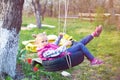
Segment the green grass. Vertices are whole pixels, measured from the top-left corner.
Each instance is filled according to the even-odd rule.
[[[69,70],[68,70],[73,76],[76,80],[119,80],[120,78],[120,66],[119,68],[120,62],[120,36],[120,32],[115,29],[115,27],[111,26],[104,26],[103,29],[103,31],[100,37],[98,38],[96,38],[87,45],[88,49],[92,52],[92,54],[99,58],[101,58],[105,63],[105,64],[99,67],[91,67],[89,64],[89,62],[86,58],[84,62],[77,66]],[[81,21],[78,19],[77,19],[73,21],[71,20],[70,19],[68,23],[67,21],[66,33],[67,33],[75,38],[73,39],[79,40],[81,39],[92,32],[95,28],[95,23],[85,22],[86,21]],[[57,35],[61,30],[62,33],[63,27],[61,26],[60,28],[58,24],[58,19],[52,18],[45,18],[45,19],[42,23],[56,26],[56,28],[48,28],[42,27],[41,29],[35,28],[31,30],[21,30],[20,35],[19,47],[21,48],[25,47],[21,44],[22,41],[26,40],[35,39],[30,35],[34,34],[37,34],[44,31],[48,34],[53,34]],[[52,76],[52,79],[49,80],[69,80],[69,78],[66,78],[62,77],[61,79],[61,75],[53,72],[54,73],[50,73],[50,76]],[[35,23],[35,19],[33,18],[25,18],[24,16],[23,20],[23,24]],[[64,24],[60,24],[62,25]]]
[[[24,16],[22,17],[23,19],[22,26],[26,26],[31,23],[34,24],[36,23],[35,18],[34,16]]]

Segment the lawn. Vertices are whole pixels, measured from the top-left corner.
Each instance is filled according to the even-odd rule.
[[[92,53],[93,54],[98,58],[102,59],[104,62],[104,64],[98,67],[92,67],[89,63],[89,61],[85,58],[84,62],[79,65],[68,70],[66,70],[72,74],[72,80],[120,80],[120,66],[119,68],[120,62],[120,41],[120,31],[117,31],[115,27],[113,26],[103,26],[103,31],[100,37],[93,39],[87,46],[87,47]],[[37,34],[41,32],[45,32],[48,34],[53,34],[57,35],[58,33],[63,31],[63,26],[62,28],[63,23],[60,24],[62,25],[58,25],[58,19],[54,18],[45,18],[45,19],[42,23],[56,26],[55,28],[51,28],[43,27],[39,29],[38,28],[34,28],[30,30],[21,30],[20,35],[19,48],[20,50],[24,48],[25,47],[21,44],[22,42],[22,41],[34,39],[32,36],[32,34]],[[82,21],[78,19],[74,19],[70,20],[66,20],[69,22],[67,22],[66,33],[72,36],[73,36],[74,39],[79,40],[81,39],[92,32],[95,28],[96,27],[96,23],[92,22],[88,22]],[[45,75],[49,77],[49,79],[47,80],[70,80],[70,78],[64,77],[60,75],[60,72],[43,72],[42,70],[38,72],[34,72],[29,69],[26,70],[26,64],[24,63],[23,62],[24,66],[23,64],[24,73],[26,74],[26,78],[22,79],[25,80],[30,80],[27,78],[31,78],[30,76],[32,76],[32,79],[33,80],[39,80],[39,78],[34,78],[36,77],[40,77],[41,75]],[[23,17],[23,21],[22,26],[26,26],[26,25],[31,23],[35,23],[35,19],[32,17],[27,18]],[[28,53],[27,56],[33,53],[27,52]],[[30,67],[28,64],[27,67]],[[36,54],[35,52],[34,54]],[[35,75],[33,76],[31,75]]]

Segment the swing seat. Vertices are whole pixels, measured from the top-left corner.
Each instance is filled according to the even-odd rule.
[[[37,64],[41,64],[45,69],[47,71],[52,72],[65,70],[70,68],[70,65],[69,67],[68,63],[66,59],[69,57],[70,57],[70,61],[69,62],[71,61],[71,67],[73,67],[81,63],[82,61],[83,63],[84,58],[84,54],[81,52],[76,52],[78,53],[70,54],[68,57],[68,55],[61,58],[58,58],[53,60],[47,61],[43,61],[39,59],[33,59],[32,62],[32,67],[33,67]]]

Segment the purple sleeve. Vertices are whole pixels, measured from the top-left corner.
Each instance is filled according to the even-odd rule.
[[[67,46],[62,46],[60,47],[55,50],[49,50],[45,52],[44,52],[43,56],[47,58],[50,57],[54,57],[58,56],[63,52],[65,52],[67,48],[65,47]]]
[[[60,41],[62,38],[62,36],[57,36],[59,37],[55,40],[54,44],[59,45]]]

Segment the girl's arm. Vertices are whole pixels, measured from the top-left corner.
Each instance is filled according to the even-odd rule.
[[[59,45],[60,41],[62,38],[62,36],[58,36],[58,37],[53,44],[58,45]]]
[[[63,46],[61,46],[55,50],[49,50],[43,53],[43,56],[47,58],[50,57],[54,57],[59,56],[62,52],[66,52],[67,48],[66,46],[71,45],[73,43],[71,41],[67,41]]]
[[[67,46],[62,46],[60,47],[55,50],[49,50],[43,53],[43,56],[47,58],[50,57],[54,57],[58,56],[63,52],[65,52],[67,48],[65,47]]]
[[[66,52],[67,48],[66,46],[68,46],[72,44],[72,42],[71,41],[67,41],[63,46],[61,46],[55,50],[49,50],[44,52],[43,55],[43,56],[47,58],[50,57],[54,57],[59,56],[62,52]]]
[[[60,41],[62,38],[64,34],[65,33],[59,33],[59,35],[57,39],[55,40],[54,44],[59,45]]]

